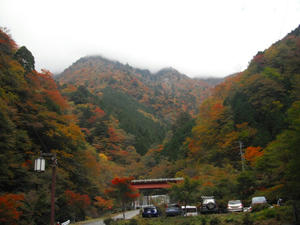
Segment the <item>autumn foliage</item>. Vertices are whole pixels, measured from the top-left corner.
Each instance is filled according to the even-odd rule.
[[[99,57],[89,57],[80,59],[69,68],[55,81],[53,75],[47,70],[35,71],[33,55],[26,49],[18,46],[4,30],[0,28],[0,212],[0,224],[40,224],[47,223],[49,219],[49,176],[51,171],[48,166],[43,174],[32,173],[33,160],[42,152],[55,152],[58,158],[56,200],[56,216],[59,221],[66,219],[77,220],[101,216],[104,210],[120,207],[124,210],[126,205],[135,200],[139,195],[138,191],[131,186],[132,175],[138,179],[166,177],[194,177],[202,183],[196,192],[214,195],[219,199],[226,200],[239,198],[245,201],[256,194],[265,194],[268,199],[275,201],[276,196],[286,196],[287,200],[300,201],[299,165],[300,125],[299,121],[300,103],[300,26],[285,38],[254,57],[246,71],[228,77],[211,92],[212,85],[200,80],[191,79],[172,69],[165,69],[154,74]],[[240,151],[245,151],[244,156],[247,162],[243,171]],[[29,67],[24,64],[28,55]],[[17,54],[18,50],[26,54]]]
[[[118,178],[120,177],[116,177],[111,181],[111,185],[110,188],[106,190],[106,193],[110,195],[117,195],[121,200],[122,201],[126,202],[131,201],[135,199],[139,196],[138,190],[131,185],[131,180],[133,180],[133,177],[126,177]]]
[[[91,201],[88,195],[82,195],[78,193],[76,193],[70,190],[66,190],[65,193],[66,198],[67,200],[67,204],[71,206],[75,206],[84,208],[88,207],[91,203]]]
[[[125,217],[124,213],[125,211],[126,204],[131,202],[135,200],[139,195],[138,190],[131,185],[131,180],[133,180],[133,177],[115,177],[111,182],[110,186],[105,192],[107,195],[115,199],[117,203],[121,205],[123,212],[123,216]]]
[[[299,201],[299,176],[297,172],[299,167],[299,153],[297,149],[299,145],[299,131],[299,112],[295,114],[299,107],[300,61],[300,26],[284,38],[274,44],[263,52],[259,52],[251,61],[248,68],[244,71],[226,78],[224,82],[216,87],[211,96],[201,104],[199,113],[196,119],[196,124],[192,130],[192,134],[187,138],[185,143],[188,147],[191,165],[181,171],[186,174],[199,176],[203,179],[211,178],[213,186],[209,187],[211,193],[217,192],[221,196],[230,195],[233,191],[226,183],[236,183],[236,195],[244,199],[256,194],[265,195],[270,201],[275,201],[276,196],[290,196],[290,199]],[[233,176],[234,180],[225,179],[220,176],[219,169],[225,170],[226,167],[231,170],[230,174]],[[245,168],[243,172],[241,155],[246,161]],[[208,170],[209,165],[214,165],[214,170]],[[295,113],[292,117],[290,112]]]
[[[245,159],[251,163],[253,165],[257,159],[263,155],[263,152],[261,147],[253,147],[251,146],[246,148],[245,155],[244,154]]]
[[[0,29],[0,50],[6,53],[7,54],[9,54],[17,50],[17,44],[15,42],[8,33],[7,30],[3,29]]]
[[[103,198],[100,196],[96,196],[95,199],[96,200],[94,204],[95,206],[100,208],[103,209],[111,209],[113,206],[113,201],[110,199],[107,200]]]
[[[23,205],[24,195],[22,194],[6,194],[0,196],[0,223],[4,225],[15,225],[19,224],[18,221],[23,212],[18,209]]]

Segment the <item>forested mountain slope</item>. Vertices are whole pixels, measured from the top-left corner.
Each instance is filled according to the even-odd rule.
[[[136,161],[136,154],[130,147],[130,143],[123,143],[129,149],[126,157],[116,163],[99,154],[93,146],[89,145],[82,130],[77,124],[78,120],[77,116],[72,113],[72,107],[61,94],[54,79],[49,71],[37,72],[34,68],[34,57],[26,47],[19,48],[7,33],[0,29],[0,223],[9,225],[18,224],[50,224],[50,216],[51,160],[46,159],[46,173],[33,172],[34,160],[40,156],[40,152],[56,154],[58,161],[56,191],[56,219],[60,221],[73,220],[81,220],[88,216],[98,216],[104,209],[112,207],[112,201],[105,197],[104,190],[115,176],[124,176],[130,174],[128,164],[134,165]],[[117,122],[108,124],[111,129],[106,138],[115,141],[111,144],[127,140],[125,138],[121,139],[115,132],[114,127],[117,131]],[[97,113],[101,115],[102,111],[95,109]]]
[[[182,112],[186,112],[194,116],[198,111],[197,106],[209,95],[210,90],[215,84],[210,84],[200,79],[192,79],[180,73],[172,68],[163,69],[153,75],[147,70],[136,69],[128,65],[124,65],[118,62],[109,60],[99,56],[83,57],[76,62],[56,78],[62,87],[62,91],[69,100],[74,102],[75,106],[91,103],[102,109],[105,113],[107,117],[112,116],[118,120],[122,129],[134,138],[134,146],[139,154],[145,154],[150,148],[162,142],[169,127]],[[96,126],[103,126],[103,124],[93,124],[81,123],[81,126],[88,129],[97,129]],[[81,121],[89,119],[88,112],[84,114]],[[92,96],[92,102],[87,98]]]
[[[196,124],[192,130],[192,134],[184,144],[190,150],[188,159],[192,164],[180,172],[187,175],[197,177],[208,182],[208,189],[221,198],[232,196],[240,196],[243,200],[254,194],[265,195],[274,203],[279,196],[292,200],[299,199],[299,170],[300,154],[299,150],[300,136],[300,26],[285,37],[254,57],[245,71],[237,75],[228,78],[214,89],[212,96],[203,102],[200,107],[200,112],[196,119]],[[242,164],[243,160],[245,169],[241,174]],[[240,150],[245,151],[241,160]],[[224,171],[228,172],[226,176],[220,176]]]
[[[166,68],[161,70],[154,74],[147,70],[143,70],[131,67],[128,64],[124,65],[116,61],[112,61],[99,56],[84,57],[80,59],[68,68],[61,74],[57,78],[61,84],[67,84],[84,85],[92,92],[101,96],[103,88],[108,87],[121,91],[133,97],[142,103],[144,103],[156,110],[156,113],[166,119],[174,119],[174,112],[178,112],[184,110],[194,114],[198,111],[197,106],[204,99],[209,95],[209,88],[213,86],[200,79],[192,79],[172,68]]]

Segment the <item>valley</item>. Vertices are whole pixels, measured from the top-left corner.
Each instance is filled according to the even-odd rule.
[[[252,196],[265,196],[270,204],[275,204],[280,197],[286,204],[285,212],[264,212],[267,219],[275,220],[280,213],[288,215],[289,222],[296,221],[299,213],[299,159],[300,65],[300,26],[267,49],[256,54],[245,71],[220,79],[192,79],[173,68],[165,68],[156,73],[122,64],[99,56],[87,56],[79,59],[57,76],[46,70],[36,71],[33,54],[24,46],[20,48],[5,30],[0,29],[0,144],[1,148],[0,157],[0,218],[2,224],[49,224],[51,175],[50,159],[46,159],[46,170],[42,173],[32,172],[36,159],[42,156],[41,152],[55,154],[57,161],[55,204],[55,217],[60,221],[80,221],[89,218],[96,218],[110,211],[124,209],[141,194],[129,185],[132,179],[167,178],[183,177],[188,184],[198,183],[193,190],[174,194],[172,202],[198,204],[201,196],[214,196],[224,208],[230,199],[240,199],[248,204]],[[187,201],[180,193],[193,194]],[[238,216],[229,223],[245,220]],[[254,215],[252,219],[259,220]]]

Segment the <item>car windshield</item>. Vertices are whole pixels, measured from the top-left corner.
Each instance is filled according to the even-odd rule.
[[[255,203],[253,204],[258,203],[266,203],[266,198],[264,197],[255,197],[253,198],[252,199],[252,203]]]
[[[213,199],[204,199],[203,202],[203,204],[214,203],[215,203],[215,200]]]
[[[146,207],[145,206],[144,211],[155,211],[157,210],[153,207]]]
[[[241,201],[239,200],[232,200],[227,203],[229,204],[233,204],[231,205],[236,204],[241,204]]]

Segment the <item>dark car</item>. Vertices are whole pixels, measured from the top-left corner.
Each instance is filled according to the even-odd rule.
[[[217,205],[215,200],[213,196],[202,196],[202,203],[200,208],[200,212],[203,214],[208,213],[218,213],[219,211],[218,205]]]
[[[165,212],[166,214],[166,216],[178,216],[183,215],[183,211],[181,207],[179,205],[175,204],[171,205],[167,205],[169,206],[167,207]]]
[[[143,208],[142,217],[156,217],[160,216],[160,212],[158,208],[154,206],[150,206]]]

